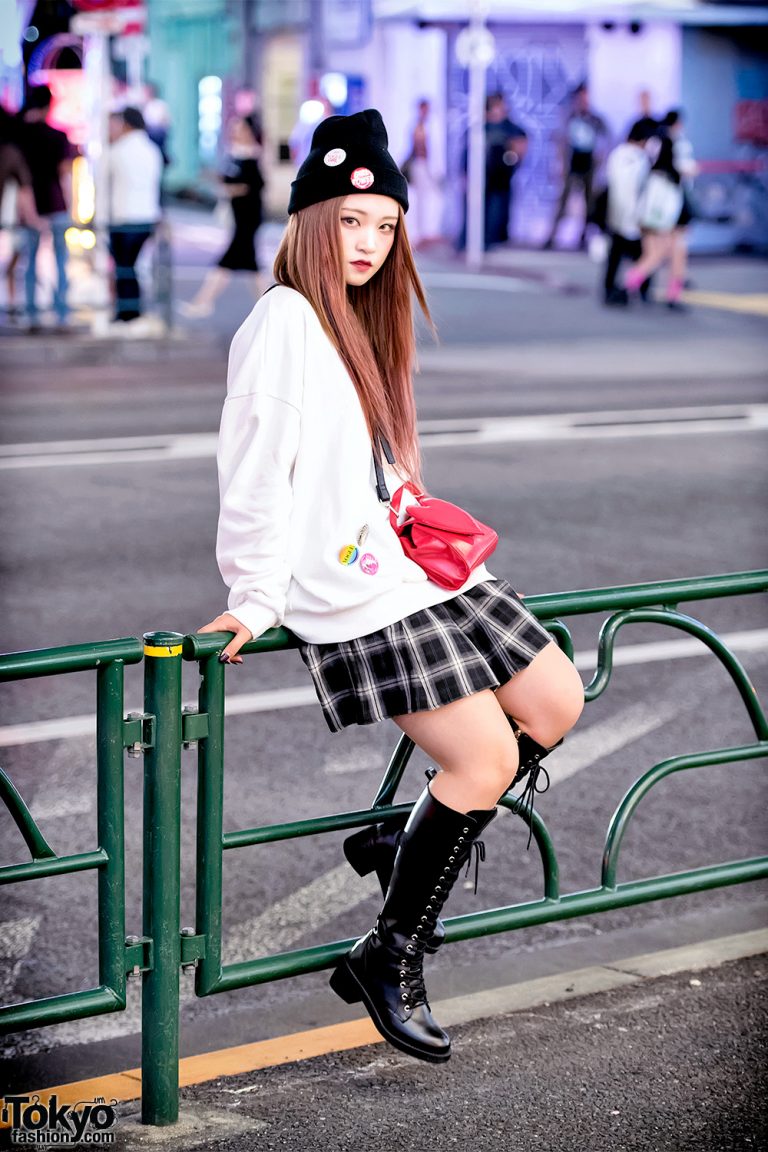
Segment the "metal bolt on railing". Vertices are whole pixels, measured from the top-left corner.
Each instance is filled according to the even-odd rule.
[[[129,979],[140,977],[141,973],[141,969],[138,964],[134,964],[133,968],[126,972],[126,978]],[[128,946],[139,944],[141,938],[137,935],[129,935],[125,937],[125,944]],[[129,755],[131,754],[129,750]]]
[[[194,974],[198,962],[196,958],[195,960],[194,960],[181,964],[182,971],[189,974]],[[187,926],[182,928],[180,934],[185,937],[196,936],[196,930],[192,927]]]
[[[137,740],[126,748],[127,755],[132,758],[138,758],[142,756],[144,749],[143,744],[141,740]],[[132,712],[127,714],[126,719],[130,721],[135,720],[143,721],[144,715],[142,712]],[[138,939],[138,936],[131,941],[135,943]]]

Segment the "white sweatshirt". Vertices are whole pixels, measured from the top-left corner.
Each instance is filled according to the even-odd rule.
[[[620,143],[610,154],[606,164],[606,173],[608,189],[608,230],[629,240],[639,239],[641,235],[640,220],[640,198],[650,167],[650,160],[643,147],[633,143]]]
[[[295,290],[280,285],[263,295],[233,338],[229,358],[227,394],[220,427],[218,458],[220,499],[216,560],[229,588],[228,611],[256,636],[282,623],[304,641],[316,643],[338,642],[360,637],[458,594],[430,582],[423,570],[407,558],[389,520],[389,509],[377,499],[370,439],[361,405],[351,378],[308,301]],[[475,570],[459,592],[492,577],[484,565]],[[403,480],[383,462],[390,495]],[[347,546],[359,549],[355,561],[346,565],[338,557]]]

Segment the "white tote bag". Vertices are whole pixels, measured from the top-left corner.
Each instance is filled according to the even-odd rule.
[[[646,182],[640,198],[639,211],[639,221],[642,228],[658,231],[668,231],[676,227],[683,205],[683,191],[681,186],[672,182],[668,177],[661,172],[651,171]]]

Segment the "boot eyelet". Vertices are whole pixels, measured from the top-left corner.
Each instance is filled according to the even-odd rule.
[[[428,917],[426,916],[422,916],[421,919],[421,923],[425,923],[428,921]]]
[[[400,983],[400,987],[402,988],[406,988],[407,986],[406,982],[402,981]]]
[[[407,998],[408,999],[406,994],[403,994],[401,997],[402,1001],[407,1002]]]
[[[404,1011],[408,1013],[412,1010],[410,1006],[406,1004],[405,1006],[404,1004]]]
[[[414,934],[410,937],[413,941],[417,941],[417,936],[418,935]]]
[[[461,835],[458,839],[459,844],[463,843],[464,841],[464,837],[462,836]]]
[[[412,945],[410,944],[406,946],[406,951],[409,953],[413,953],[414,949]]]
[[[453,855],[452,854],[449,858],[449,863],[453,863],[455,860],[455,856]]]
[[[469,828],[464,828],[463,831],[465,835],[469,833]]]

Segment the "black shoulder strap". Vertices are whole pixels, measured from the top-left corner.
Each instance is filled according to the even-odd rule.
[[[373,455],[376,480],[376,486],[378,499],[383,503],[388,503],[391,498],[386,483],[379,453],[379,445],[380,445],[389,464],[394,465],[394,455],[388,442],[384,436],[379,434],[375,439]]]

